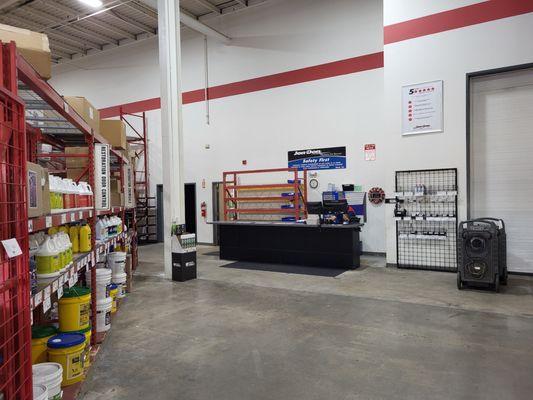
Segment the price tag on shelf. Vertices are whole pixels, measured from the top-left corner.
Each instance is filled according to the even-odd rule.
[[[93,211],[91,210],[89,210],[89,217],[92,217],[93,215]]]
[[[79,211],[78,214],[80,220],[84,219],[83,218],[83,212],[81,211]]]
[[[30,322],[33,327],[33,312],[31,312],[30,313]],[[33,311],[33,307],[32,306],[32,311]]]
[[[34,295],[34,307],[36,307],[41,304],[43,295],[42,290]]]
[[[64,285],[65,281],[65,275],[61,275],[59,278],[59,285],[60,287]]]
[[[57,279],[56,281],[52,282],[52,292],[56,292],[58,290],[59,282]]]
[[[95,264],[95,254],[93,251],[91,254],[91,263],[93,267]]]
[[[50,311],[51,305],[51,299],[48,295],[48,297],[45,296],[43,300],[43,313],[46,313],[49,309]]]
[[[69,278],[68,284],[69,288],[72,288],[75,284],[76,283],[75,278],[76,275],[75,274],[73,275]]]
[[[28,220],[28,230],[30,233],[33,232],[33,220],[29,219],[31,220]]]
[[[61,224],[66,224],[67,220],[66,214],[61,214]]]
[[[84,257],[82,260],[82,265],[85,266],[87,265],[88,261],[88,257]]]
[[[43,290],[43,298],[50,297],[51,295],[51,288],[52,287],[48,286]]]
[[[52,226],[52,216],[46,216],[45,219],[45,227],[48,228]]]
[[[13,258],[22,254],[22,251],[20,247],[16,238],[11,238],[13,239],[2,240],[1,242],[7,254],[8,258]]]
[[[63,296],[63,285],[60,285],[58,288],[57,293],[58,299],[61,299]]]
[[[69,106],[67,102],[64,102],[64,109],[68,114],[69,110]]]
[[[74,283],[75,285],[78,281],[78,275],[76,272],[75,274],[73,274]]]
[[[70,221],[72,222],[76,220],[76,214],[77,213],[73,212],[71,213],[70,214]]]

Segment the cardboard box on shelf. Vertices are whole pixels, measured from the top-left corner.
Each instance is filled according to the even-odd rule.
[[[44,169],[37,164],[27,162],[27,200],[28,218],[37,217],[46,214],[50,209],[50,201],[48,196],[47,203],[48,205],[45,209],[43,196],[44,176]]]
[[[100,116],[99,112],[86,98],[79,96],[64,96],[64,99],[85,121],[95,132],[99,133],[100,121]]]
[[[110,195],[111,202],[111,206],[114,207],[124,207],[124,195],[123,193],[111,192],[111,197]]]
[[[18,51],[23,57],[36,71],[42,78],[46,80],[51,78],[51,56],[49,43],[47,35],[16,27],[0,24],[0,41],[7,43],[14,41]]]
[[[67,168],[66,177],[75,181],[77,181],[79,177],[81,182],[82,181],[87,182],[89,178],[88,174],[88,170],[85,174],[80,178],[81,175],[85,170],[85,168]]]
[[[109,143],[114,149],[125,150],[127,149],[126,130],[126,126],[124,122],[120,120],[100,120],[100,133]]]
[[[66,157],[66,165],[67,169],[72,168],[85,168],[88,164],[88,157]],[[81,154],[88,155],[88,147],[65,147],[65,154]]]
[[[110,187],[111,193],[121,193],[123,192],[123,188],[122,188],[120,179],[119,179],[115,177],[111,177],[110,182]]]

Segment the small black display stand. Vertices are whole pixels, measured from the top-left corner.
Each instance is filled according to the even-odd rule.
[[[396,207],[395,211],[397,242],[397,267],[402,268],[409,268],[457,272],[457,253],[456,249],[457,239],[457,168],[444,169],[396,171]]]
[[[172,280],[182,282],[197,278],[197,265],[196,242],[195,234],[184,234],[182,235],[173,236],[172,241]]]

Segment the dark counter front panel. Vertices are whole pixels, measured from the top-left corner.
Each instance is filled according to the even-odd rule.
[[[231,260],[288,264],[336,268],[350,269],[359,267],[359,227],[350,228],[345,226],[336,228],[332,227],[284,225],[285,226],[263,224],[259,225],[233,224],[220,224],[220,259]]]

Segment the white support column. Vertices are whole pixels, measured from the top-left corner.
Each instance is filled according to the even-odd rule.
[[[164,207],[164,245],[165,275],[167,279],[171,279],[172,270],[171,249],[171,229],[172,223],[180,224],[184,223],[185,216],[184,211],[184,179],[183,156],[183,141],[181,87],[181,59],[180,36],[180,17],[179,0],[158,0],[158,14],[159,56],[161,79],[161,111],[163,179]]]

